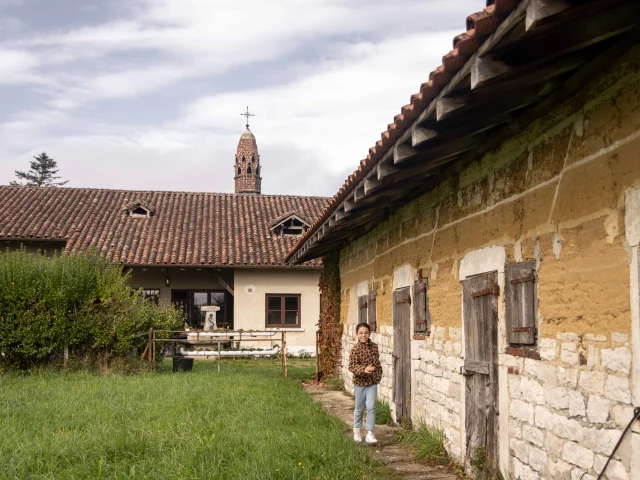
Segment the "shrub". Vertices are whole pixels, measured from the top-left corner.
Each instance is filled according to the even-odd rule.
[[[375,409],[376,416],[375,423],[379,425],[390,425],[393,423],[392,420],[391,411],[389,403],[385,401],[381,401],[376,398],[376,411]]]
[[[422,424],[416,430],[402,430],[399,434],[399,441],[409,447],[413,452],[416,459],[432,464],[440,464],[444,465],[449,463],[449,457],[445,448],[445,436],[443,431],[427,425]]]
[[[27,369],[59,357],[65,347],[77,358],[100,358],[104,364],[114,357],[122,357],[136,347],[143,348],[147,337],[138,335],[151,329],[176,329],[182,322],[177,311],[169,307],[157,306],[145,300],[127,285],[128,276],[123,275],[121,267],[94,253],[47,257],[30,254],[23,250],[0,252],[0,364],[13,368]]]

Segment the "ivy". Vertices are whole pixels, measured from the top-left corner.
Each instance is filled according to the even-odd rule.
[[[339,262],[339,250],[326,255],[323,259],[324,268],[321,275],[319,284],[321,295],[321,302],[319,326],[320,333],[319,342],[320,369],[324,377],[332,377],[340,375],[342,336],[343,328],[340,318],[340,310],[341,296]]]

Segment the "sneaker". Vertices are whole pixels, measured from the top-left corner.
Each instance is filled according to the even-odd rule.
[[[374,435],[372,431],[368,431],[366,435],[365,442],[368,444],[372,444],[377,443],[377,440]]]
[[[360,429],[353,428],[353,437],[354,441],[360,443],[362,442],[362,438]]]

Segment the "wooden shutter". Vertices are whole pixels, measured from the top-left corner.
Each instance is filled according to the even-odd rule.
[[[367,303],[368,299],[366,295],[358,297],[358,323],[367,323]]]
[[[368,321],[371,331],[376,331],[376,298],[377,294],[376,290],[370,290],[368,298]]]
[[[536,280],[535,267],[535,261],[508,264],[505,267],[505,276],[506,280],[505,291],[507,336],[507,343],[512,344],[529,345],[536,344],[536,293],[535,284]]]
[[[414,335],[429,335],[430,333],[431,322],[427,294],[428,284],[426,279],[418,280],[414,285],[414,300],[413,304],[414,310]]]

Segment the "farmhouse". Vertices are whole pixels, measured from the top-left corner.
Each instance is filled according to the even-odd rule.
[[[444,431],[449,451],[471,470],[474,460],[486,455],[487,464],[511,479],[596,479],[640,404],[640,82],[640,1],[598,1],[496,0],[467,18],[467,32],[455,37],[452,50],[411,99],[287,258],[296,265],[323,256],[326,271],[339,272],[339,282],[322,281],[321,338],[334,335],[335,348],[322,347],[323,366],[336,362],[348,388],[352,388],[347,365],[357,322],[368,321],[375,330],[372,339],[380,345],[384,374],[378,396],[389,402],[398,421],[424,422]],[[605,478],[640,479],[640,422],[634,422],[607,467]]]
[[[327,198],[261,194],[261,168],[256,139],[247,126],[240,138],[233,165],[235,194],[22,187],[0,186],[0,240],[8,248],[18,248],[22,245],[33,251],[61,251],[69,253],[94,249],[121,264],[130,275],[130,284],[158,302],[177,304],[183,309],[186,323],[195,328],[202,328],[206,313],[201,307],[212,305],[220,307],[216,320],[217,327],[250,330],[279,329],[288,331],[288,351],[315,353],[315,335],[319,312],[319,278],[321,265],[314,260],[290,269],[283,258],[326,205]]]

